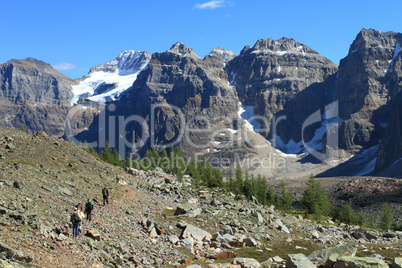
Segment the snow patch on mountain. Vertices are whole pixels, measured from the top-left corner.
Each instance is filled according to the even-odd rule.
[[[129,50],[121,52],[117,58],[104,64],[98,65],[92,68],[87,76],[86,75],[78,85],[72,87],[73,95],[71,102],[71,105],[76,104],[81,97],[96,102],[106,102],[118,100],[121,94],[131,87],[140,72],[146,68],[152,55],[147,52]]]
[[[351,158],[355,163],[366,163],[359,166],[364,166],[358,170],[359,171],[352,176],[362,176],[367,175],[374,171],[378,153],[379,145],[376,145],[362,151]]]
[[[245,122],[245,127],[251,131],[253,131],[257,133],[261,126],[259,122],[256,119],[254,112],[254,106],[244,106],[240,101],[239,103],[239,108],[240,106],[238,113],[239,117],[243,118]]]
[[[402,58],[402,53],[401,55],[402,49],[402,45],[400,41],[398,40],[396,43],[394,51],[393,58],[391,59],[396,59],[394,58],[398,57]]]
[[[325,107],[325,111],[322,115],[322,119],[320,127],[316,129],[314,135],[312,139],[308,141],[300,141],[296,143],[292,138],[287,144],[282,140],[280,136],[276,135],[270,140],[269,140],[274,147],[288,154],[298,154],[321,150],[323,149],[322,144],[322,140],[327,131],[333,127],[337,126],[344,121],[338,117],[338,109],[337,102],[333,102]]]

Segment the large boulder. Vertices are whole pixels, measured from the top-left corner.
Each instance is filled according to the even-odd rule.
[[[345,256],[338,258],[335,265],[335,268],[368,268],[372,267],[379,268],[387,268],[389,267],[383,260],[375,258],[367,257],[358,257],[348,256]]]
[[[201,210],[196,204],[190,203],[186,203],[178,205],[174,214],[175,215],[179,215],[183,216],[194,217],[198,216],[201,212]]]
[[[34,255],[30,253],[25,252],[21,250],[17,250],[13,248],[2,242],[0,242],[0,255],[2,255],[6,258],[11,259],[13,259],[27,263],[29,263],[33,261],[34,257]]]
[[[355,256],[357,249],[357,245],[355,244],[347,244],[345,245],[341,245],[316,251],[315,251],[307,257],[310,261],[316,264],[319,263],[325,263],[331,255],[346,256]]]
[[[304,254],[298,253],[300,254],[290,254],[287,256],[286,263],[286,268],[314,268],[315,266]]]
[[[212,237],[212,235],[208,232],[190,224],[188,224],[183,231],[181,235],[181,238],[185,239],[190,237],[198,241],[202,241],[205,237],[208,237],[210,240]]]
[[[260,263],[256,260],[252,258],[235,258],[233,264],[241,265],[242,268],[257,268],[261,267]]]
[[[402,268],[402,258],[398,257],[400,258],[395,258],[393,259],[392,268]]]

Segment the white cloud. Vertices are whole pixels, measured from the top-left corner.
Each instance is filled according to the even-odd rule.
[[[202,4],[197,4],[196,3],[195,8],[200,9],[214,9],[222,7],[225,5],[225,1],[223,0],[211,0],[213,1],[206,2]]]
[[[69,63],[58,63],[60,64],[56,64],[52,66],[55,69],[59,71],[60,70],[71,70],[76,68],[77,66],[73,64]]]

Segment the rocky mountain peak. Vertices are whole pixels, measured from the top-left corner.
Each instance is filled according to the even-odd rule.
[[[68,102],[71,96],[71,86],[75,84],[76,82],[56,70],[50,65],[42,61],[30,57],[24,60],[13,59],[0,66],[0,97],[16,102],[21,101],[27,101],[49,103],[58,103],[59,101]]]
[[[228,50],[218,47],[217,47],[213,49],[208,56],[215,57],[219,59],[225,63],[229,62],[231,60],[237,56],[237,54],[230,50]]]
[[[184,44],[180,42],[176,42],[167,52],[168,52],[181,55],[182,56],[194,56],[199,58],[194,51],[194,50],[188,47]]]
[[[151,58],[151,54],[146,51],[124,50],[114,59],[104,64],[98,65],[90,69],[90,73],[102,71],[104,72],[108,72],[112,73],[117,72],[122,75],[132,74],[137,72],[143,68],[147,65]]]
[[[11,65],[13,65],[18,68],[34,69],[38,69],[42,72],[49,74],[56,75],[65,79],[71,80],[70,78],[54,69],[51,65],[43,61],[30,57],[29,57],[25,59],[13,59],[5,63],[4,66]]]
[[[319,54],[307,46],[306,46],[298,42],[291,38],[287,38],[283,37],[282,39],[276,40],[269,38],[265,40],[260,38],[251,49],[247,49],[247,52],[252,53],[260,52],[269,53],[284,53],[282,54],[289,53],[312,53]],[[242,50],[245,51],[245,49]]]
[[[359,33],[354,41],[350,47],[349,54],[356,52],[362,49],[372,48],[389,49],[394,49],[395,45],[396,38],[398,34],[392,31],[386,32],[379,31],[374,29],[363,29]]]

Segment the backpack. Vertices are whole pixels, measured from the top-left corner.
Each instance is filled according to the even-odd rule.
[[[86,204],[86,210],[90,210],[89,211],[93,209],[93,202],[91,201],[87,201]]]
[[[77,213],[73,213],[71,216],[70,220],[72,224],[76,224],[82,221],[81,220],[81,219]]]
[[[106,188],[105,187],[102,191],[103,196],[108,196],[108,189]]]

